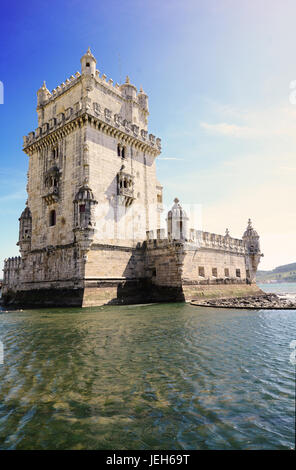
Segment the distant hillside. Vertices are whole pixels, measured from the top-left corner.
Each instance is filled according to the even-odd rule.
[[[266,271],[260,270],[257,271],[257,282],[292,282],[296,282],[296,263],[290,263],[290,264],[279,266],[274,269],[270,271]]]

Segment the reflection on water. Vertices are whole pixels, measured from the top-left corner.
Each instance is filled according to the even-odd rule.
[[[0,336],[5,348],[5,362],[0,367],[0,449],[286,449],[294,447],[294,368],[289,361],[289,342],[296,338],[295,311],[249,311],[199,308],[184,304],[157,304],[144,306],[100,307],[89,309],[58,309],[4,313],[0,313]]]

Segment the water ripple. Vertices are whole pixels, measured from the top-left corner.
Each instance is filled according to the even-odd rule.
[[[156,305],[64,310],[63,309],[1,313],[0,336],[5,348],[5,363],[0,368],[0,449],[269,449],[288,449],[294,446],[295,371],[289,360],[289,342],[296,338],[295,311],[251,311],[198,308],[183,304],[160,304]]]

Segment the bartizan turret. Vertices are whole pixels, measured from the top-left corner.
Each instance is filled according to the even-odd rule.
[[[50,91],[48,90],[46,86],[46,82],[44,81],[42,86],[37,92],[37,109],[45,104],[51,95]]]
[[[169,212],[166,220],[167,222],[167,226],[168,238],[174,240],[184,240],[188,239],[188,221],[189,219],[185,211],[181,206],[178,198],[174,198],[174,204]]]
[[[89,47],[87,51],[80,60],[81,64],[81,74],[84,75],[91,75],[95,76],[96,72],[96,60],[91,51]]]
[[[255,283],[256,279],[256,274],[260,259],[263,255],[260,250],[260,245],[259,236],[257,232],[252,225],[251,219],[249,219],[247,228],[244,233],[242,238],[245,244],[246,250],[246,271],[247,281],[250,283]]]
[[[94,210],[94,206],[98,203],[95,199],[92,190],[85,183],[78,191],[73,202],[74,204],[74,230],[75,241],[78,242],[82,251],[87,251],[93,240],[95,229]]]
[[[31,212],[28,206],[28,204],[22,213],[19,219],[19,240],[17,244],[19,246],[21,255],[24,256],[28,253],[30,252],[31,248],[32,226],[32,217]]]

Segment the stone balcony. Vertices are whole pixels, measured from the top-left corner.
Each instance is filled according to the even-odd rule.
[[[45,200],[47,205],[50,205],[58,201],[59,197],[59,191],[58,187],[53,186],[49,188],[48,188],[44,195],[42,196]]]

